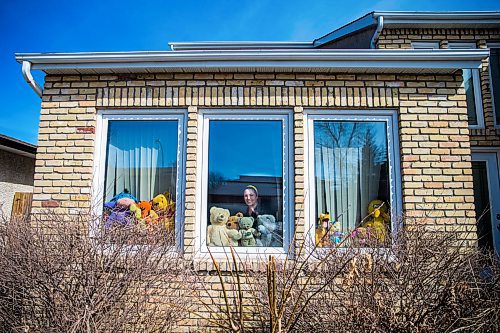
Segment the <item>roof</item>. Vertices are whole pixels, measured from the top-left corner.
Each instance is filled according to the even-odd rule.
[[[489,49],[445,50],[345,50],[307,49],[303,50],[291,49],[280,49],[278,50],[240,50],[166,51],[110,52],[60,53],[28,53],[16,54],[16,59],[19,63],[30,62],[32,69],[41,70],[48,74],[63,75],[133,73],[184,72],[310,72],[322,73],[335,72],[358,73],[452,73],[461,68],[479,68],[482,60],[489,55]]]
[[[457,28],[462,27],[475,28],[480,27],[484,28],[491,27],[500,27],[500,11],[374,11],[363,16],[313,41],[314,47],[320,47],[325,44],[348,36],[355,33],[371,28],[375,28],[379,23],[381,17],[384,28],[400,28],[404,27],[421,28]]]
[[[20,155],[27,156],[33,158],[35,157],[37,146],[17,139],[4,135],[0,134],[0,150],[3,150]]]

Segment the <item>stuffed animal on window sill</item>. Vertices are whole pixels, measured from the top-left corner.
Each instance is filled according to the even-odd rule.
[[[315,232],[316,247],[327,247],[331,245],[330,242],[328,235],[329,230],[330,216],[328,212],[326,213],[321,213],[319,217],[319,222]]]
[[[388,229],[388,225],[390,221],[390,217],[388,213],[388,207],[383,201],[379,200],[373,200],[369,203],[367,211],[370,217],[364,224],[363,227],[369,229],[373,235],[374,239],[380,243],[384,243],[387,233]]]
[[[278,228],[278,225],[274,216],[267,214],[262,215],[257,215],[257,229],[260,235],[260,236],[256,241],[256,246],[273,247],[280,247],[281,245],[280,241],[277,238],[275,233]]]
[[[242,217],[239,222],[239,226],[240,228],[239,232],[241,237],[240,240],[241,245],[245,247],[254,246],[256,245],[256,239],[253,237],[258,237],[260,236],[260,232],[253,228],[254,218],[252,217]]]
[[[172,230],[174,229],[175,213],[175,203],[173,199],[172,200],[172,195],[167,192],[164,194],[160,194],[154,197],[152,201],[152,206],[158,217],[159,222],[163,224],[168,231]]]
[[[243,213],[239,212],[237,214],[228,218],[228,221],[226,225],[228,228],[229,229],[235,230],[239,230],[239,222],[242,217],[243,217]]]
[[[227,222],[229,218],[230,214],[229,210],[223,208],[215,207],[215,206],[210,209],[210,224],[207,229],[207,246],[238,246],[238,240],[241,239],[241,235],[239,231],[232,229],[227,228]]]
[[[330,239],[331,243],[337,245],[341,243],[343,238],[343,234],[341,231],[341,223],[338,221],[332,221],[330,222],[331,226],[329,231],[330,237]]]
[[[129,194],[127,188],[124,191],[114,196],[110,201],[105,203],[104,207],[109,213],[103,226],[108,229],[112,227],[114,224],[122,226],[129,226],[134,224],[135,220],[134,218],[140,217],[140,211],[136,205],[135,197]]]
[[[147,201],[140,201],[138,205],[141,210],[141,222],[147,227],[151,226],[155,224],[158,224],[158,216],[154,210],[153,211],[151,202]]]

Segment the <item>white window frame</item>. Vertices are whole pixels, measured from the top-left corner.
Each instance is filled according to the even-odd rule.
[[[497,112],[500,112],[500,110],[497,111],[495,105],[495,100],[493,90],[493,83],[491,69],[491,63],[488,67],[489,73],[489,77],[490,91],[492,108],[493,116],[494,128],[496,129],[500,129],[500,123],[496,123],[496,118]],[[496,48],[500,49],[500,42],[490,42],[486,44],[488,48]],[[498,83],[500,84],[500,79]],[[500,100],[499,102],[499,107],[500,105]]]
[[[412,41],[411,44],[412,48],[415,49],[438,49],[440,48],[440,44],[439,41]]]
[[[177,165],[176,190],[175,239],[175,247],[180,253],[183,249],[184,235],[184,208],[186,149],[187,115],[187,111],[182,109],[126,110],[115,110],[108,109],[104,110],[98,110],[97,114],[95,146],[94,153],[94,179],[92,187],[92,198],[94,215],[98,217],[102,216],[103,212],[103,190],[105,185],[106,155],[109,121],[131,121],[154,120],[162,121],[167,120],[176,120],[178,124]],[[92,234],[99,227],[95,224],[90,231]],[[95,219],[98,224],[100,219]]]
[[[476,110],[477,125],[468,125],[469,129],[485,129],[484,119],[482,97],[481,85],[480,74],[479,69],[471,69],[472,75],[474,95],[475,110]],[[477,48],[476,43],[474,42],[448,42],[448,49],[473,49]]]
[[[207,219],[208,211],[208,156],[210,120],[277,120],[282,121],[283,137],[283,232],[283,247],[233,247],[234,251],[240,257],[258,258],[270,254],[283,258],[287,256],[290,243],[293,234],[294,216],[293,184],[294,180],[293,125],[293,110],[287,109],[200,109],[198,115],[197,182],[198,186],[196,196],[196,218],[195,257],[205,259],[209,252],[216,258],[226,259],[230,248],[212,246],[208,248],[206,242],[208,223]]]
[[[329,121],[386,122],[389,175],[389,180],[391,219],[391,232],[396,233],[401,229],[402,206],[402,193],[400,165],[400,154],[398,130],[397,114],[396,110],[338,110],[315,109],[304,110],[304,153],[307,161],[304,165],[304,172],[306,179],[306,187],[308,190],[308,196],[305,203],[305,228],[307,243],[313,248],[315,243],[316,191],[314,153],[314,121]]]

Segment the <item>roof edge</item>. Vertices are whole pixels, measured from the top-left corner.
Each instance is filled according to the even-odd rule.
[[[485,25],[498,24],[500,27],[500,11],[373,11],[313,41],[314,47],[319,47],[325,44],[348,36],[349,35],[365,29],[371,26],[376,26],[378,18],[383,17],[385,26],[393,24],[404,25],[412,25],[416,26],[423,25],[429,25],[452,24],[457,25],[464,24]]]
[[[224,50],[255,49],[302,49],[313,48],[313,42],[297,41],[293,42],[283,41],[212,41],[210,42],[170,42],[168,43],[172,51],[202,50]]]
[[[239,68],[259,68],[263,69],[284,68],[328,68],[332,69],[351,68],[461,68],[479,68],[481,61],[489,55],[489,49],[441,50],[334,50],[315,49],[311,50],[276,50],[258,51],[254,50],[238,51],[188,51],[142,52],[76,53],[46,54],[16,54],[17,62],[30,61],[33,68],[46,71],[76,69],[74,70],[90,69],[97,73],[106,70],[131,69],[152,71],[166,68],[184,70],[201,69],[206,71],[224,68],[230,69]]]
[[[34,157],[36,153],[37,146],[27,142],[20,140],[14,138],[6,135],[0,134],[0,150],[3,150],[19,154],[25,156]]]

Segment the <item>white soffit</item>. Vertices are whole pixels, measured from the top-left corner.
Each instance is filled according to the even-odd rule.
[[[205,51],[163,51],[64,53],[44,53],[16,54],[16,60],[20,63],[27,61],[31,63],[34,70],[41,70],[48,74],[93,74],[134,73],[183,72],[313,72],[324,73],[335,72],[358,73],[452,73],[461,68],[480,68],[481,60],[489,55],[489,49],[446,50],[294,50],[243,50]]]

